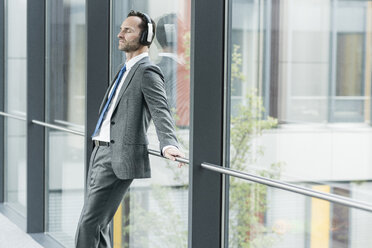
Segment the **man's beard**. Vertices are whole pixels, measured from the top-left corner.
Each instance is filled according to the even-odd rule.
[[[138,39],[128,42],[124,43],[122,47],[120,46],[119,45],[119,50],[126,52],[132,52],[136,51],[140,48],[141,44],[139,43],[139,39],[137,40]]]

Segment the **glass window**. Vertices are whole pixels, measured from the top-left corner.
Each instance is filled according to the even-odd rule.
[[[47,139],[47,163],[46,174],[48,178],[46,185],[46,231],[66,247],[74,247],[74,238],[79,218],[84,201],[84,141],[84,137],[62,132],[57,132],[51,129],[47,129]]]
[[[25,33],[25,28],[27,25],[27,4],[26,0],[5,1],[5,97],[5,112],[21,117],[26,118],[26,101],[27,53],[27,41]],[[5,199],[6,203],[22,215],[26,216],[26,121],[9,118],[5,118]]]
[[[334,57],[336,66],[332,75],[334,78],[334,84],[332,88],[334,97],[334,101],[330,102],[334,110],[331,115],[330,121],[335,122],[363,122],[366,120],[365,111],[369,111],[370,107],[365,106],[366,101],[370,98],[370,92],[365,92],[370,86],[370,82],[365,80],[365,73],[369,71],[364,64],[370,60],[365,54],[370,43],[366,44],[367,26],[367,2],[355,3],[352,1],[339,1],[337,5],[333,8],[334,14],[333,19],[335,23],[333,32],[332,45],[336,48]]]
[[[188,219],[188,166],[178,169],[176,163],[156,157],[150,155],[152,178],[148,179],[134,180],[120,208],[115,217],[114,226],[114,243],[120,247],[187,247]],[[191,6],[189,0],[175,1],[162,1],[160,5],[158,1],[128,1],[114,0],[112,7],[111,50],[111,79],[117,72],[118,66],[125,61],[125,54],[117,49],[118,45],[117,35],[122,23],[131,9],[147,13],[155,22],[157,26],[155,39],[150,48],[150,59],[159,66],[164,75],[165,87],[169,105],[176,121],[176,133],[182,149],[188,158],[189,145],[190,99],[190,10]],[[152,123],[148,129],[149,149],[160,150],[154,126]]]
[[[372,1],[333,1],[313,0],[259,1],[232,0],[229,46],[229,104],[229,141],[228,166],[235,169],[308,187],[313,189],[360,200],[372,204],[372,193],[366,189],[371,188],[372,172],[370,165],[372,161],[371,151],[370,102],[372,76]],[[234,178],[230,178],[228,187],[229,203],[228,220],[229,247],[351,247],[361,247],[371,241],[365,233],[369,228],[362,218],[371,219],[371,214],[327,202],[253,184]]]
[[[46,24],[46,111],[46,119],[48,123],[64,126],[68,128],[83,132],[84,131],[85,101],[85,82],[86,60],[86,38],[85,9],[85,2],[81,0],[65,0],[56,2],[52,1],[47,1]]]
[[[84,133],[85,111],[85,99],[86,47],[86,19],[85,6],[86,0],[65,0],[61,1],[46,1],[46,122]],[[74,237],[84,198],[84,137],[53,129],[46,129],[46,231],[66,247],[74,247]]]

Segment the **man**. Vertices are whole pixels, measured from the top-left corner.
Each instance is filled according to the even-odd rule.
[[[109,228],[109,223],[112,219],[124,195],[134,178],[147,178],[151,176],[147,146],[148,142],[146,133],[151,117],[154,122],[160,144],[160,148],[162,155],[172,160],[185,155],[178,150],[178,144],[174,131],[174,125],[172,120],[165,93],[163,76],[159,68],[150,62],[148,56],[148,50],[154,37],[155,24],[147,15],[139,12],[131,11],[126,19],[122,24],[118,35],[119,41],[118,49],[126,53],[126,60],[125,64],[107,90],[100,108],[100,116],[92,137],[95,145],[91,156],[87,182],[87,191],[83,208],[76,233],[76,248],[82,248],[111,247]],[[180,163],[179,168],[184,164]]]

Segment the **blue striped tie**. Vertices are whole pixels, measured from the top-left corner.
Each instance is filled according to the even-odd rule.
[[[104,117],[107,111],[112,99],[115,94],[117,88],[120,82],[122,77],[126,70],[126,65],[124,65],[122,69],[120,71],[116,81],[114,85],[110,95],[101,113],[94,132],[92,136],[93,137],[96,135],[102,124],[103,120]]]

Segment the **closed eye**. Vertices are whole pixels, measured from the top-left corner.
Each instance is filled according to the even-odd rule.
[[[120,28],[120,32],[129,33],[135,32],[130,28]]]

